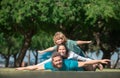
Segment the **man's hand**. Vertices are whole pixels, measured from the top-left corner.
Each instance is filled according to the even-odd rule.
[[[107,64],[109,63],[107,62],[111,62],[110,61],[109,59],[104,59],[100,61],[102,62],[100,63]]]
[[[20,67],[18,68],[15,69],[17,70],[24,70],[24,68]]]

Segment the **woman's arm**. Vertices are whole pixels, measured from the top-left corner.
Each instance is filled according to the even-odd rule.
[[[73,59],[77,60],[86,61],[92,60],[93,59],[83,57],[71,51],[70,50],[68,59]]]

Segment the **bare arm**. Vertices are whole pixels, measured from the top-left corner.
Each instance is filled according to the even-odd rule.
[[[78,45],[83,44],[88,44],[92,42],[93,41],[84,41],[78,40],[77,43]]]
[[[70,51],[69,54],[68,60],[69,59],[71,59],[72,58],[76,60],[87,61],[91,60],[93,59],[83,57],[79,55],[74,52]]]
[[[54,50],[54,47],[50,47],[46,49],[41,51],[39,49],[38,52],[41,53],[49,52]]]
[[[108,59],[104,59],[102,60],[94,60],[83,62],[78,62],[78,67],[82,67],[88,65],[96,64],[101,63],[106,64],[111,61]]]
[[[16,68],[16,70],[44,70],[44,65],[39,65],[41,66],[35,65],[31,66],[23,67]]]

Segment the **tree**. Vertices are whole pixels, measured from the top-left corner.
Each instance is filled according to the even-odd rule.
[[[32,37],[32,42],[31,43],[30,50],[34,51],[33,52],[34,57],[35,55],[35,64],[39,63],[38,62],[38,54],[37,50],[42,50],[54,45],[53,39],[53,35],[43,31],[39,31],[39,33],[38,33]],[[36,53],[35,54],[35,52],[36,52]]]
[[[108,36],[107,36],[110,31],[110,30],[114,29],[114,25],[119,27],[120,13],[119,9],[120,5],[120,1],[106,0],[99,0],[101,1],[95,0],[16,0],[18,1],[12,0],[1,0],[1,2],[0,7],[1,5],[0,12],[0,22],[0,27],[2,32],[8,32],[12,34],[17,33],[23,35],[23,41],[22,48],[16,62],[17,66],[20,66],[21,63],[27,50],[30,46],[32,38],[35,34],[42,30],[49,33],[54,33],[54,32],[59,30],[64,32],[68,38],[75,39],[85,39],[89,38],[93,40],[94,40],[93,37],[95,37],[96,40],[95,40],[97,44],[100,46],[102,42],[104,42],[107,43],[104,40],[107,40]],[[112,20],[117,21],[117,24],[110,25]],[[4,30],[6,31],[2,31],[2,30]],[[101,39],[103,38],[103,41]],[[49,31],[48,29],[49,27]]]
[[[18,51],[20,50],[21,46],[20,42],[21,44],[20,40],[21,42],[21,37],[15,38],[16,36],[15,35],[11,35],[7,34],[4,33],[6,35],[3,35],[3,32],[1,35],[0,33],[0,41],[1,39],[0,44],[1,44],[0,47],[0,54],[2,54],[6,60],[5,62],[5,66],[8,67],[9,63],[10,56],[12,56],[13,54],[14,58],[15,59],[17,58]],[[15,61],[16,61],[17,60],[15,60]]]

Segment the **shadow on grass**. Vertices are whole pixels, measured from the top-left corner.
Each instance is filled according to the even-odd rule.
[[[78,72],[74,71],[59,71],[55,72],[49,71],[16,71],[16,70],[12,68],[13,69],[0,69],[0,78],[120,78],[120,71],[116,72],[115,72],[111,70],[110,72],[108,71],[102,71],[104,72],[96,71],[97,72],[89,71],[83,71],[85,72],[76,71]]]

